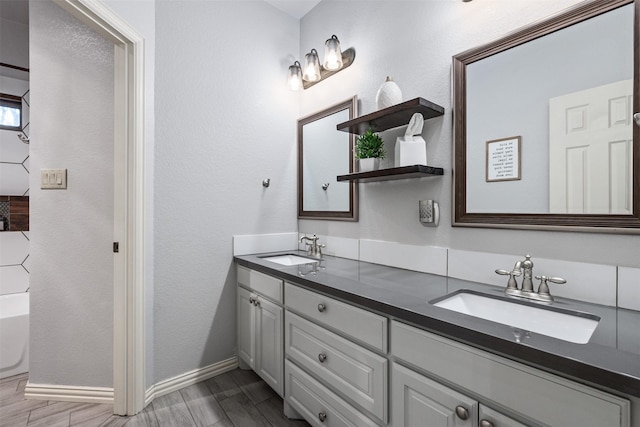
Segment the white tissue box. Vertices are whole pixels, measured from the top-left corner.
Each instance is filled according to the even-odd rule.
[[[427,165],[426,142],[421,136],[414,136],[412,137],[398,137],[395,146],[395,167],[417,165]]]

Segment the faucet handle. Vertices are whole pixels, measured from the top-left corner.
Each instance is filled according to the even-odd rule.
[[[514,271],[509,271],[502,269],[498,269],[494,272],[500,275],[510,275],[519,276],[521,275],[521,271],[513,270]]]
[[[540,281],[539,287],[538,294],[549,295],[550,291],[547,282],[550,282],[558,284],[565,284],[566,280],[562,278],[556,277],[549,277],[542,275],[538,276],[538,275],[534,277]]]
[[[518,287],[517,283],[515,279],[515,276],[519,276],[521,275],[521,271],[515,269],[511,271],[509,271],[502,269],[498,269],[494,272],[500,275],[508,275],[509,277],[507,285],[507,289],[511,290],[518,289]]]

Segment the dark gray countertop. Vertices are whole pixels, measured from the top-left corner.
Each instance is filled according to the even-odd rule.
[[[303,251],[287,251],[265,254],[236,256],[235,260],[238,264],[367,308],[460,342],[587,384],[634,396],[640,397],[640,312],[599,305],[561,298],[557,298],[553,306],[598,315],[601,319],[589,342],[585,344],[577,344],[531,332],[519,342],[516,338],[520,331],[515,328],[434,306],[428,302],[461,289],[469,289],[493,295],[503,295],[503,289],[494,286],[330,256],[325,256],[317,273],[308,275],[309,265],[285,266],[265,260],[260,257],[278,254],[292,253],[304,256]]]

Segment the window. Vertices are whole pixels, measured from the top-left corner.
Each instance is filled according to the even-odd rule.
[[[0,94],[0,129],[13,130],[22,131],[22,101],[21,97],[12,95]]]

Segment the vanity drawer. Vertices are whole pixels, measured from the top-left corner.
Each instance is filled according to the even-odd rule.
[[[558,426],[630,426],[630,401],[527,366],[503,357],[497,356],[454,341],[396,321],[391,321],[391,351],[397,360],[403,360],[431,375],[447,379],[450,383],[477,394],[545,425]]]
[[[342,334],[364,343],[384,353],[387,352],[388,335],[387,318],[353,306],[323,295],[303,289],[289,283],[285,283],[285,303],[286,307],[303,315],[316,322],[334,329]]]
[[[285,397],[290,406],[300,413],[312,426],[322,426],[337,427],[341,426],[348,427],[358,426],[369,427],[377,426],[377,424],[304,372],[290,361],[285,361]]]
[[[282,303],[283,287],[283,280],[240,266],[237,266],[237,279],[238,283],[247,288],[259,293],[268,298],[276,302]]]
[[[314,374],[324,382],[348,397],[354,402],[380,419],[386,422],[387,418],[387,399],[386,388],[387,368],[388,364],[387,359],[361,347],[299,316],[287,311],[285,315],[285,351],[289,358]]]

